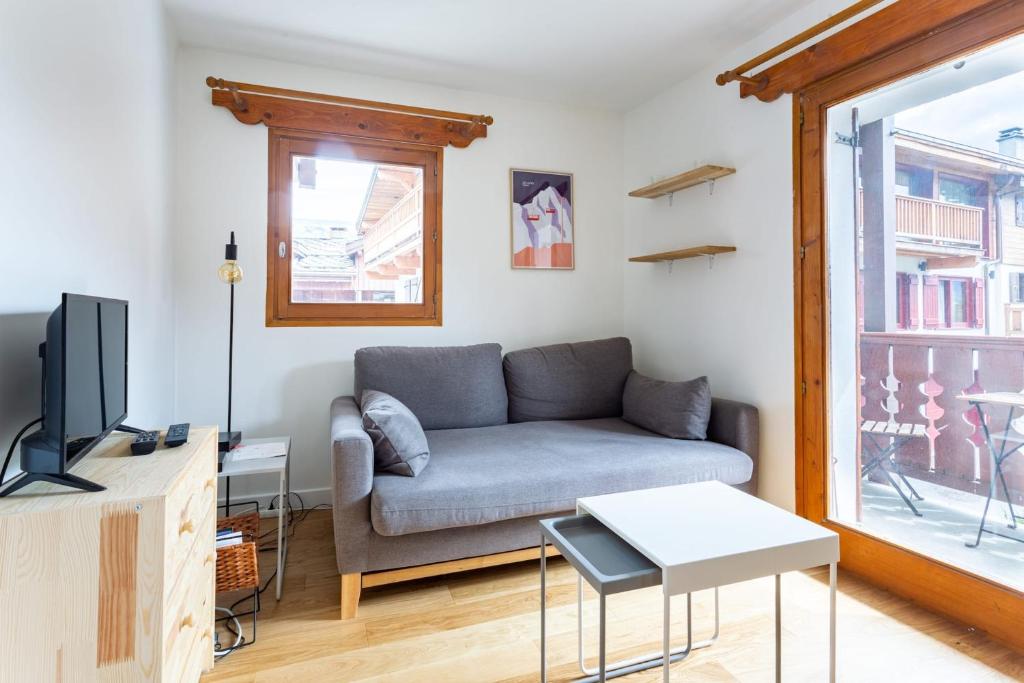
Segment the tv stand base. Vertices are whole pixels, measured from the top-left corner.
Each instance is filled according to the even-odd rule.
[[[114,428],[114,431],[133,434],[139,434],[144,433],[148,430],[137,428],[127,425],[121,424]]]
[[[40,481],[65,486],[90,492],[98,492],[106,489],[106,487],[71,474],[43,473],[24,473],[17,478],[11,481],[9,485],[0,492],[0,499],[34,482]]]

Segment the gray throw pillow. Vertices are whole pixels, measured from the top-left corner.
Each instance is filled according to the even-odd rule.
[[[368,434],[373,442],[375,470],[407,476],[415,476],[426,466],[429,459],[429,447],[424,431],[414,414],[396,398],[383,392],[367,390],[361,394],[362,427]]]
[[[635,425],[664,436],[680,439],[705,440],[711,411],[711,393],[707,377],[700,377],[689,381],[673,382],[654,379],[632,371],[627,378],[623,395],[623,419]]]

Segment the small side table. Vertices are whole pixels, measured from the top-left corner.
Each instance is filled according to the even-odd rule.
[[[286,511],[290,492],[289,464],[290,460],[290,437],[241,439],[240,445],[282,442],[286,443],[286,452],[285,456],[236,461],[233,452],[229,451],[225,456],[222,469],[218,474],[218,478],[250,476],[260,474],[278,474],[279,478],[277,549],[276,596],[279,601],[282,594],[285,565],[287,558],[287,528],[288,524]]]

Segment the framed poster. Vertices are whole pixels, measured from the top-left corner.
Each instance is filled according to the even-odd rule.
[[[519,169],[510,169],[512,267],[527,269],[574,269],[574,231],[573,174]]]

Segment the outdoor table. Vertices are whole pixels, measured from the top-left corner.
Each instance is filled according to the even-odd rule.
[[[983,533],[990,533],[1023,542],[1024,539],[984,528],[990,505],[996,494],[997,478],[1002,487],[1010,513],[1009,528],[1017,529],[1016,517],[1003,470],[1003,463],[1024,446],[1024,439],[1010,435],[1017,410],[1024,410],[1024,395],[1011,392],[992,392],[988,393],[968,394],[957,397],[968,402],[978,411],[979,419],[992,460],[989,489],[975,542],[966,542],[967,547],[978,547]],[[1006,406],[1008,410],[1006,421],[1001,434],[993,434],[988,425],[987,412],[997,406]],[[994,440],[1000,441],[1000,447],[997,451]]]

